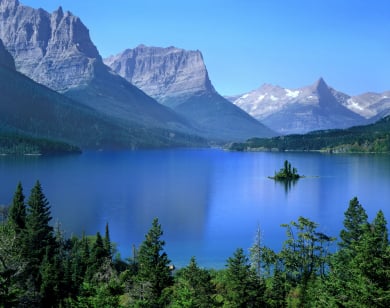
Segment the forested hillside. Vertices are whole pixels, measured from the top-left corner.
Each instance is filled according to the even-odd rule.
[[[248,254],[240,247],[226,260],[226,268],[221,270],[200,268],[194,257],[189,260],[189,265],[183,268],[175,269],[164,250],[163,229],[157,218],[153,220],[152,225],[143,242],[129,259],[121,259],[115,250],[107,224],[104,235],[65,237],[58,226],[52,227],[50,205],[43,192],[41,185],[38,181],[31,191],[29,198],[25,200],[22,184],[18,184],[12,203],[8,209],[2,208],[0,227],[0,307],[252,307],[390,307],[390,249],[387,225],[383,212],[379,211],[373,221],[369,222],[365,210],[356,197],[351,200],[344,216],[344,225],[338,240],[318,231],[316,223],[303,217],[282,226],[287,232],[281,251],[276,252],[262,245],[261,229],[256,232],[256,239]]]
[[[270,150],[287,151],[285,150],[302,151],[317,151],[340,152],[390,152],[390,115],[373,124],[365,126],[358,126],[347,129],[342,129],[318,131],[313,132],[302,135],[290,135],[271,138],[256,138],[250,139],[243,143],[234,143],[229,145],[229,149],[239,151]]]
[[[29,154],[38,155],[61,154],[70,153],[79,153],[82,151],[77,147],[63,142],[47,139],[39,138],[35,138],[24,134],[16,133],[4,132],[0,132],[0,154],[5,155],[25,155]]]

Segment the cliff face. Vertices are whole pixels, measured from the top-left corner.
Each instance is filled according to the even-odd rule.
[[[164,48],[156,47],[148,47],[141,45],[133,49],[128,49],[118,55],[112,56],[103,61],[120,75],[152,97],[161,103],[173,107],[191,96],[204,92],[215,92],[214,88],[211,84],[201,51],[189,51],[173,47]]]
[[[101,57],[90,39],[88,30],[83,24],[78,17],[74,16],[69,12],[63,12],[61,7],[51,14],[41,9],[35,9],[21,5],[17,0],[1,0],[0,5],[0,36],[8,50],[14,58],[17,70],[39,83],[43,84],[57,91],[64,91],[87,83],[93,77],[95,67],[102,64]]]

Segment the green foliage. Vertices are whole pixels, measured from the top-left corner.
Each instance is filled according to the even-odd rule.
[[[124,261],[118,256],[112,258],[114,244],[111,240],[107,224],[104,237],[100,235],[65,238],[58,226],[55,231],[51,225],[50,206],[42,191],[41,184],[37,182],[31,192],[28,202],[24,203],[22,184],[18,184],[10,210],[10,215],[7,221],[0,223],[0,307],[199,307],[390,307],[390,249],[387,222],[381,210],[370,224],[367,220],[367,214],[356,197],[351,200],[345,213],[343,229],[340,234],[339,250],[332,255],[328,250],[334,238],[317,231],[318,225],[304,217],[283,226],[287,236],[281,251],[277,253],[262,245],[260,229],[257,230],[255,241],[250,250],[250,263],[242,249],[237,249],[232,257],[228,258],[226,269],[222,270],[201,269],[193,256],[188,266],[177,270],[173,276],[167,255],[164,251],[163,230],[157,219],[153,220],[152,226],[140,247],[131,259]]]
[[[82,151],[77,146],[71,145],[67,143],[55,140],[50,139],[38,138],[34,137],[24,134],[18,133],[0,132],[0,153],[10,155],[23,155],[27,154],[36,155],[47,155],[58,154],[75,153],[79,153]]]
[[[295,168],[291,168],[291,163],[286,160],[285,159],[284,166],[284,167],[280,169],[280,170],[277,174],[276,172],[274,177],[271,178],[280,181],[291,181],[298,180],[301,176],[297,173],[297,169]]]
[[[223,293],[224,299],[224,307],[257,307],[261,305],[263,301],[264,285],[262,281],[251,268],[247,258],[244,253],[243,249],[240,248],[235,251],[234,255],[227,260],[227,267]]]
[[[23,195],[23,191],[22,184],[19,182],[17,186],[16,192],[15,192],[12,204],[9,210],[9,219],[8,217],[9,223],[10,223],[14,226],[16,233],[20,233],[25,229],[26,225],[26,220],[27,212],[26,214],[25,196]]]
[[[199,268],[194,257],[192,257],[188,266],[178,271],[175,277],[175,285],[173,289],[173,293],[170,307],[193,307],[206,308],[215,306],[214,296],[216,292],[215,287],[211,281],[211,276],[208,270]]]
[[[371,224],[367,222],[367,214],[355,196],[350,202],[348,209],[345,213],[344,228],[340,233],[341,241],[339,245],[341,249],[333,256],[331,267],[331,271],[327,288],[328,294],[334,298],[336,304],[348,307],[388,307],[390,304],[390,260],[388,234],[386,223],[383,213],[380,210]]]
[[[139,299],[143,302],[147,303],[152,306],[161,305],[160,298],[164,289],[172,285],[173,281],[169,265],[170,261],[166,253],[163,251],[165,243],[161,238],[163,232],[157,218],[155,218],[149,231],[146,235],[144,240],[139,249],[138,256],[138,265],[139,263],[138,272],[136,278],[136,282],[137,286],[141,292]]]
[[[297,134],[270,138],[256,138],[250,139],[243,143],[234,143],[228,146],[229,150],[238,151],[284,151],[288,150],[301,151],[324,151],[336,153],[355,152],[390,152],[390,116],[389,116],[373,124],[365,126],[359,126],[346,129],[339,129],[318,131],[312,132],[302,135]]]

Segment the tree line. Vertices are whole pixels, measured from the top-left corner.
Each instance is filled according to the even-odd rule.
[[[193,256],[186,267],[175,270],[164,249],[163,230],[157,218],[153,220],[152,225],[141,245],[136,249],[132,257],[124,260],[115,252],[115,244],[111,241],[108,224],[103,235],[97,232],[95,236],[65,237],[58,226],[51,226],[50,206],[43,192],[41,185],[37,180],[28,199],[24,196],[22,184],[18,184],[11,204],[6,215],[4,210],[0,224],[0,307],[306,307],[390,307],[390,249],[386,218],[381,210],[370,223],[364,208],[356,197],[351,200],[345,214],[336,253],[330,249],[336,239],[318,231],[318,224],[304,217],[281,226],[286,229],[286,239],[279,253],[263,245],[260,227],[256,233],[256,239],[247,253],[240,247],[227,259],[225,268],[221,270],[200,268]]]

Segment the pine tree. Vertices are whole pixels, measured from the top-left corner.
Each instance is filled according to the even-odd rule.
[[[141,300],[151,307],[157,307],[161,305],[161,296],[164,289],[172,285],[173,280],[169,266],[170,261],[166,253],[163,251],[165,243],[161,238],[163,232],[157,218],[155,218],[149,231],[146,235],[144,240],[140,247],[138,255],[138,261],[139,267],[137,277],[138,286],[140,291],[139,296]]]
[[[107,259],[108,257],[111,261],[112,259],[112,244],[111,244],[109,228],[108,223],[106,223],[105,230],[105,236],[103,241],[104,243],[104,248],[106,251]]]
[[[26,222],[26,235],[24,239],[25,243],[25,253],[27,257],[27,261],[35,292],[39,292],[42,281],[39,271],[42,262],[47,254],[49,258],[52,258],[56,248],[56,244],[53,232],[53,227],[49,225],[51,219],[50,212],[50,206],[41,188],[41,184],[37,181],[31,192],[28,202],[29,207]]]
[[[94,277],[99,271],[107,259],[107,254],[106,250],[104,246],[103,240],[100,234],[100,232],[97,232],[96,237],[96,239],[92,247],[89,258],[88,267],[86,273],[86,277],[88,281],[91,281]]]
[[[215,302],[213,296],[215,293],[215,287],[212,283],[209,271],[199,268],[194,257],[192,257],[188,266],[180,270],[175,277],[176,281],[171,304],[172,307],[183,307],[206,308],[215,306]]]
[[[25,197],[23,194],[23,190],[21,182],[19,182],[17,186],[17,188],[14,195],[12,204],[9,210],[9,215],[8,219],[9,221],[15,229],[16,233],[18,234],[22,232],[22,230],[24,230],[26,226],[26,212]]]
[[[261,307],[264,299],[264,283],[258,278],[256,274],[251,268],[249,264],[248,259],[245,255],[243,249],[239,248],[235,252],[233,256],[228,259],[227,264],[225,288],[225,295],[227,307]]]
[[[343,248],[353,249],[353,245],[359,241],[362,236],[368,225],[367,216],[366,212],[363,207],[355,196],[350,202],[347,211],[344,213],[345,217],[343,224],[344,224],[344,229],[340,233],[340,237],[342,241],[339,244],[340,247]]]

